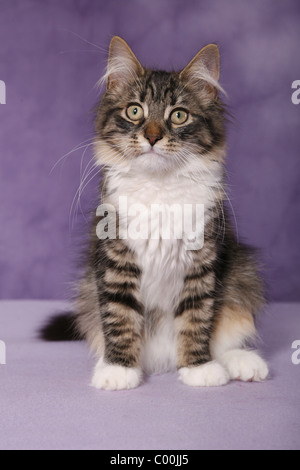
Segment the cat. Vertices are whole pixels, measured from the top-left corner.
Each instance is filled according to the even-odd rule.
[[[116,237],[98,237],[97,230],[108,214],[97,215],[94,220],[86,271],[78,287],[75,322],[80,335],[87,340],[97,359],[92,381],[94,387],[107,390],[131,389],[140,386],[145,374],[161,373],[177,370],[181,381],[188,386],[223,386],[231,380],[264,381],[269,375],[268,366],[256,351],[246,347],[256,339],[256,318],[264,303],[263,289],[252,250],[237,240],[225,207],[226,192],[224,163],[226,154],[225,121],[224,106],[219,96],[222,89],[219,83],[219,48],[213,43],[203,48],[181,72],[168,72],[147,69],[141,64],[125,41],[115,35],[110,45],[106,76],[106,89],[97,108],[94,151],[97,164],[102,167],[101,194],[104,207],[116,209]],[[188,205],[204,204],[204,229],[202,246],[191,248],[186,237],[176,238],[174,230],[168,240],[163,238],[158,220],[154,220],[159,233],[156,238],[123,237],[124,232],[137,216],[119,208],[119,202],[122,197],[126,199],[129,208],[139,203],[146,211],[154,204],[160,204],[164,208],[166,217],[170,217],[170,203],[182,208]]]

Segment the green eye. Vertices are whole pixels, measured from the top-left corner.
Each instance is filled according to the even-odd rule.
[[[188,118],[188,114],[185,110],[181,109],[177,109],[173,111],[170,117],[173,124],[180,125],[184,124],[187,120]]]
[[[144,116],[144,112],[142,107],[141,106],[137,104],[129,105],[126,111],[127,116],[130,120],[135,121],[141,120]]]

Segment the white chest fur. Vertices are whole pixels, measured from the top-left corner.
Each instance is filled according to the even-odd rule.
[[[185,274],[188,267],[192,261],[192,252],[187,248],[186,239],[175,239],[174,232],[176,228],[176,221],[172,219],[170,237],[165,240],[161,232],[160,217],[158,213],[156,220],[149,221],[148,226],[156,227],[159,233],[157,238],[132,238],[129,231],[127,238],[127,242],[132,250],[136,253],[137,262],[142,271],[141,291],[145,305],[149,309],[157,308],[166,313],[172,310],[182,288]],[[164,217],[171,217],[168,209],[172,204],[183,207],[186,203],[194,207],[202,203],[206,211],[215,204],[215,194],[212,188],[216,181],[216,175],[209,173],[209,178],[204,184],[182,175],[172,175],[168,177],[158,177],[133,172],[129,174],[123,173],[115,173],[108,182],[108,197],[106,201],[118,208],[120,197],[127,199],[126,214],[120,213],[120,225],[124,220],[127,226],[131,224],[136,216],[133,212],[130,216],[130,208],[137,203],[147,209],[144,215],[146,219],[153,218],[150,206],[157,205],[164,206]],[[141,222],[141,211],[138,216]]]
[[[160,236],[156,239],[131,239],[129,233],[126,241],[136,255],[136,260],[142,272],[141,285],[141,294],[149,316],[148,325],[152,323],[151,310],[155,310],[161,312],[159,323],[156,327],[155,332],[147,331],[141,359],[143,369],[149,373],[157,373],[175,369],[177,360],[176,335],[174,321],[174,307],[182,289],[186,272],[192,261],[192,252],[188,250],[184,239],[177,239],[173,237],[175,230],[171,231],[170,239],[164,239]],[[209,172],[206,176],[205,182],[196,181],[186,176],[173,175],[167,178],[162,178],[130,172],[130,174],[116,173],[109,178],[106,202],[113,204],[117,209],[119,205],[119,197],[125,197],[127,201],[127,211],[134,204],[142,204],[147,208],[154,204],[165,205],[177,204],[181,206],[185,204],[203,204],[207,215],[207,209],[214,205],[216,196],[213,189],[220,180],[220,169],[215,174]],[[120,221],[124,220],[127,225],[134,222],[134,215],[129,216],[120,212]],[[154,219],[154,225],[160,226],[159,221]],[[146,219],[152,213],[148,211],[145,215]],[[167,213],[168,208],[164,208]]]

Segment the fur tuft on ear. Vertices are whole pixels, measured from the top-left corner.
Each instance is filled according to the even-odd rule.
[[[129,85],[132,81],[136,81],[138,77],[144,75],[144,69],[126,42],[121,38],[117,36],[114,36],[111,41],[109,50],[109,54],[106,73],[97,84],[101,85],[105,82],[107,82],[107,89],[110,90],[116,88],[121,88],[125,85]]]
[[[211,97],[215,97],[218,90],[225,94],[226,94],[218,81],[220,73],[220,58],[218,46],[215,44],[209,44],[200,50],[187,66],[181,71],[180,76],[181,79],[189,82],[199,89],[203,89],[203,84],[206,91]]]

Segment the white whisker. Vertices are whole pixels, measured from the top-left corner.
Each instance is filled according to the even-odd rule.
[[[81,40],[87,44],[88,44],[96,48],[103,53],[108,53],[107,48],[104,48],[86,39],[77,33],[73,31],[63,28],[59,28],[63,31],[70,33]]]
[[[94,142],[88,143],[89,144],[84,144],[84,142],[90,142],[91,140],[94,141],[94,137],[92,138],[87,139],[76,146],[71,150],[65,154],[61,157],[59,159],[54,165],[51,170],[49,174],[50,176],[59,163],[69,156],[75,152],[84,148],[86,149],[87,148],[92,145],[93,145]],[[82,145],[83,144],[85,145]]]

